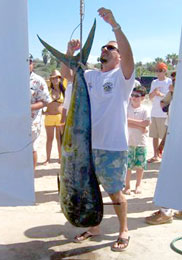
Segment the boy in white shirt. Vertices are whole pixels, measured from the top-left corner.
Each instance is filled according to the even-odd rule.
[[[168,69],[166,64],[162,62],[158,63],[157,62],[156,69],[157,79],[152,81],[151,88],[149,93],[149,97],[152,102],[151,119],[151,123],[149,131],[149,136],[153,138],[153,147],[154,153],[153,157],[148,160],[148,163],[151,163],[160,161],[158,154],[159,139],[163,139],[164,136],[166,132],[166,128],[165,123],[167,117],[167,113],[163,112],[162,107],[161,109],[160,101],[165,97],[169,90],[169,86],[172,84],[172,80],[166,76],[167,69]]]
[[[144,170],[146,167],[147,162],[146,158],[147,154],[147,128],[150,123],[150,118],[149,113],[146,107],[141,104],[144,98],[146,93],[146,89],[140,86],[136,86],[133,90],[128,108],[128,128],[129,138],[128,142],[129,146],[128,157],[128,167],[126,179],[126,185],[124,191],[124,193],[128,195],[131,193],[130,188],[130,181],[132,169],[136,168],[136,183],[135,192],[136,194],[141,193],[141,182],[143,175]]]

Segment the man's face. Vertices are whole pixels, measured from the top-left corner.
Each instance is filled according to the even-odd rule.
[[[161,78],[165,77],[166,71],[167,70],[163,69],[157,68],[156,71],[157,77],[159,78],[163,77]]]
[[[131,101],[132,103],[136,103],[136,104],[141,102],[142,98],[142,97],[141,93],[134,91],[133,91],[131,95]]]
[[[30,74],[33,70],[33,61],[31,60],[29,60],[29,66]]]
[[[106,45],[102,46],[101,50],[101,54],[100,59],[101,63],[106,63],[113,59],[119,59],[120,55],[119,54],[118,46],[116,42],[108,42]]]

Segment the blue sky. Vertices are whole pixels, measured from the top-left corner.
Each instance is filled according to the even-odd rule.
[[[114,39],[114,35],[109,25],[104,22],[98,15],[97,10],[101,7],[109,8],[113,11],[116,21],[120,24],[132,47],[135,62],[141,61],[144,62],[153,60],[157,57],[165,58],[167,54],[178,53],[181,33],[182,21],[182,0],[153,0],[149,1],[143,0],[85,0],[85,12],[83,24],[83,42],[84,44],[95,17],[97,21],[97,27],[94,42],[90,56],[90,62],[95,62],[100,53],[100,47],[110,40]],[[73,31],[80,21],[80,0],[28,0],[28,7],[29,41],[29,49],[35,58],[41,58],[41,52],[43,47],[36,37],[37,33],[43,39],[58,50],[62,52],[66,51],[67,44]],[[80,30],[78,27],[72,38],[76,39],[80,37]]]

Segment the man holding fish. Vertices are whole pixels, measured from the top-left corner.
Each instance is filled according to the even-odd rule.
[[[113,203],[115,211],[118,217],[119,223],[119,233],[118,240],[110,247],[114,251],[122,251],[127,248],[129,241],[127,222],[127,202],[122,192],[124,186],[127,167],[127,119],[126,114],[129,97],[134,85],[134,64],[132,52],[130,45],[120,26],[116,21],[111,10],[103,8],[98,9],[99,15],[110,25],[115,35],[116,41],[110,41],[101,48],[101,54],[100,59],[102,66],[102,70],[85,70],[84,75],[87,84],[91,106],[92,132],[92,153],[96,176],[106,192],[108,193]],[[89,238],[96,236],[100,234],[99,226],[91,227],[85,232],[75,237],[75,242],[81,242]],[[75,51],[80,49],[80,40],[71,40],[68,44],[68,48],[67,53],[70,57]],[[73,71],[63,64],[61,74],[70,81],[73,81]]]

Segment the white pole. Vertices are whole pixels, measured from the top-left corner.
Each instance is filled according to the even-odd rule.
[[[84,0],[80,0],[80,63],[82,60],[82,36],[83,26],[83,22],[84,8]]]
[[[34,203],[34,176],[33,169],[32,150],[30,102],[29,71],[28,60],[28,34],[27,11],[27,0],[18,0],[14,1],[10,0],[0,0],[0,7],[1,12],[0,19],[0,33],[1,37],[0,44],[0,84],[1,88],[0,101],[0,206],[8,206],[31,205]]]

